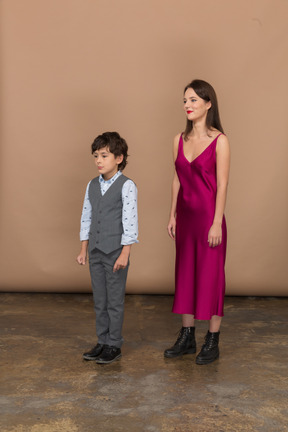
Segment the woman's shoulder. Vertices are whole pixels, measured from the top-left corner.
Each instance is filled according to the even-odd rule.
[[[211,138],[215,140],[217,137],[217,144],[223,142],[228,142],[228,138],[227,137],[224,133],[217,129],[214,129],[214,128],[210,130]]]
[[[178,147],[180,139],[182,135],[182,132],[178,133],[174,138],[174,142],[173,140],[174,146],[175,148],[175,146]]]
[[[219,131],[218,135],[216,135],[216,137],[218,136],[216,146],[216,151],[217,153],[221,152],[221,153],[225,152],[226,153],[230,151],[229,149],[230,149],[229,141],[226,135],[223,133]]]
[[[217,134],[216,132],[215,137],[218,137],[217,142],[224,143],[228,142],[228,137],[222,132],[217,130]]]

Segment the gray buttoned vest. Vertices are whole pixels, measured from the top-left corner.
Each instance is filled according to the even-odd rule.
[[[121,238],[123,233],[122,216],[122,190],[123,184],[129,179],[121,174],[109,188],[102,197],[99,180],[99,176],[93,179],[90,184],[88,193],[90,202],[92,207],[92,217],[89,235],[89,252],[95,248],[96,248],[107,254],[121,247]]]

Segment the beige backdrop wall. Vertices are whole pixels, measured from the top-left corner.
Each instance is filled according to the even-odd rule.
[[[182,0],[80,0],[1,0],[1,12],[1,257],[0,290],[5,291],[90,291],[88,268],[77,266],[75,258],[79,250],[78,232],[83,198],[87,182],[96,175],[90,151],[90,145],[95,136],[106,130],[117,130],[126,138],[130,148],[130,159],[126,174],[135,180],[139,190],[140,244],[133,247],[128,287],[129,293],[173,293],[174,246],[166,232],[170,200],[170,185],[173,172],[171,151],[173,138],[185,125],[182,103],[183,86],[194,78],[202,78],[212,83],[218,94],[223,125],[231,143],[232,163],[227,212],[229,235],[227,267],[227,293],[234,295],[288,295],[287,234],[288,198],[287,165],[288,156],[287,135],[287,19],[288,5],[286,0],[208,0],[204,1]]]

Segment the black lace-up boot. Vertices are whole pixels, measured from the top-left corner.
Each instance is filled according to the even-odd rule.
[[[205,342],[202,347],[200,352],[197,356],[196,359],[196,363],[199,365],[204,365],[212,362],[218,358],[219,356],[219,348],[218,346],[219,342],[219,338],[220,332],[210,333],[212,332],[208,331],[205,338]]]
[[[180,331],[177,339],[174,345],[170,348],[165,350],[164,353],[164,357],[169,358],[180,356],[184,354],[191,354],[196,352],[195,329],[195,327],[182,327]]]

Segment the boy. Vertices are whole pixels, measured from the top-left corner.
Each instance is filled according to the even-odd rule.
[[[81,250],[76,260],[81,265],[86,265],[87,251],[89,251],[89,263],[96,317],[96,331],[98,338],[98,344],[88,352],[83,354],[84,360],[94,360],[98,363],[103,364],[110,363],[120,358],[123,339],[121,335],[124,313],[125,288],[128,270],[131,245],[138,242],[137,191],[136,185],[121,172],[127,164],[128,148],[126,141],[116,132],[106,132],[96,138],[92,144],[91,148],[100,176],[90,181],[87,187],[82,211],[80,237],[81,243]]]

